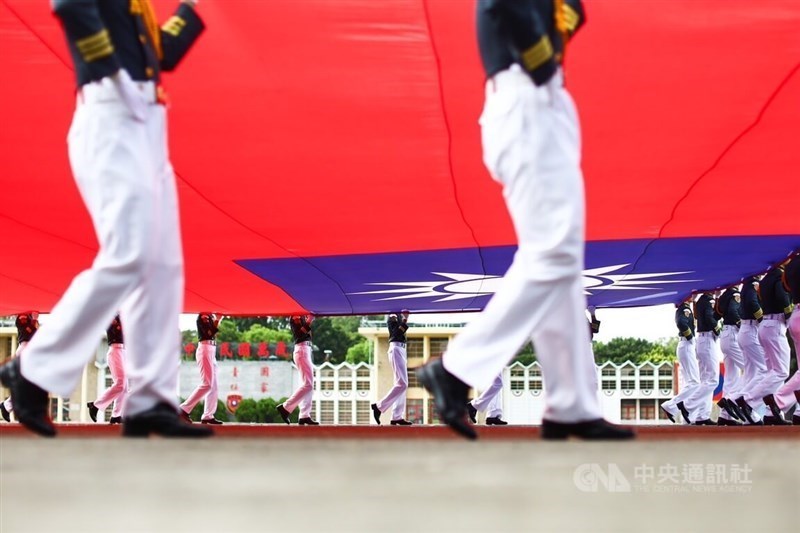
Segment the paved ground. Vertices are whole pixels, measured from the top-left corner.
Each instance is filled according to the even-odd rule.
[[[452,532],[606,531],[623,532],[748,531],[780,532],[796,530],[800,488],[800,441],[795,436],[767,439],[679,439],[641,440],[629,443],[548,443],[526,439],[466,441],[399,437],[378,439],[254,437],[222,438],[200,442],[157,439],[127,440],[111,437],[85,437],[48,440],[5,433],[0,436],[0,532],[126,532],[130,531],[199,532]]]

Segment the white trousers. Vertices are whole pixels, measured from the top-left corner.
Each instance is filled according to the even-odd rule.
[[[382,412],[386,411],[389,407],[393,407],[392,414],[392,420],[404,419],[406,415],[406,393],[408,386],[407,357],[406,348],[401,344],[392,342],[389,346],[388,353],[389,363],[393,371],[394,379],[393,387],[389,391],[377,404],[378,409]]]
[[[698,333],[696,351],[699,373],[699,383],[692,394],[684,401],[685,406],[689,412],[691,422],[710,419],[713,393],[719,381],[719,363],[721,359],[717,339],[713,333]]]
[[[767,373],[758,391],[762,398],[769,394],[774,394],[782,386],[789,375],[790,349],[786,335],[787,328],[782,314],[778,319],[769,319],[765,316],[759,327],[758,334],[760,343],[764,350]]]
[[[764,350],[760,343],[758,334],[759,324],[753,320],[743,321],[738,336],[738,341],[745,357],[745,365],[744,382],[741,394],[750,406],[755,409],[763,406],[761,390],[761,385],[767,375]]]
[[[502,417],[503,413],[502,404],[502,397],[501,393],[503,388],[502,371],[494,380],[490,386],[486,389],[476,398],[471,401],[472,406],[479,411],[487,411],[487,417]]]
[[[218,387],[217,372],[216,349],[215,345],[208,342],[199,341],[195,355],[200,374],[200,383],[185,401],[180,406],[186,413],[190,413],[197,403],[204,398],[204,411],[202,415],[202,419],[213,419],[217,409],[218,399]]]
[[[688,340],[682,337],[679,341],[676,352],[680,367],[680,371],[682,379],[682,386],[677,395],[662,404],[668,412],[680,419],[680,414],[677,408],[677,404],[683,401],[686,408],[690,415],[690,421],[693,414],[685,402],[694,394],[695,394],[700,383],[700,378],[698,362],[696,354],[695,339]]]
[[[723,355],[724,370],[723,397],[734,400],[742,395],[744,384],[744,372],[745,358],[738,341],[738,328],[733,325],[724,325],[719,341],[720,349]],[[730,418],[726,411],[722,410],[720,415],[724,418]]]
[[[124,364],[124,348],[123,344],[114,343],[109,345],[107,353],[107,362],[112,378],[112,385],[107,389],[92,403],[102,412],[113,402],[112,417],[121,417],[126,383]]]
[[[580,133],[576,109],[568,92],[561,87],[552,91],[536,87],[527,75],[516,65],[487,81],[485,106],[481,118],[484,163],[493,177],[503,185],[503,195],[516,232],[518,247],[511,265],[485,309],[467,325],[450,344],[442,359],[445,368],[466,383],[485,390],[526,342],[534,342],[546,385],[545,419],[560,422],[577,422],[601,418],[601,410],[591,378],[593,362],[584,312],[586,307],[581,275],[584,262],[584,224],[585,212],[583,182],[580,166]]]
[[[775,398],[778,405],[782,410],[787,410],[798,401],[794,391],[800,391],[800,306],[796,304],[788,323],[788,329],[794,342],[798,366],[798,370],[794,374],[788,381],[779,388],[775,394]],[[795,413],[800,415],[800,410]]]
[[[25,350],[28,344],[28,341],[24,341],[19,343],[13,357],[20,357]],[[13,402],[10,396],[4,400],[3,404],[6,409],[9,413],[13,411]]]
[[[299,386],[293,393],[284,403],[284,408],[291,413],[299,405],[300,409],[299,418],[308,418],[311,414],[314,385],[313,378],[313,368],[311,356],[311,343],[309,342],[295,344],[293,355],[293,360],[299,371],[301,382]]]
[[[183,296],[183,261],[175,178],[168,158],[166,112],[162,105],[148,105],[145,121],[136,120],[121,99],[111,80],[107,78],[84,91],[75,113],[68,137],[69,157],[75,180],[94,225],[99,249],[91,268],[77,275],[52,312],[33,338],[21,363],[23,376],[43,388],[61,397],[68,397],[75,387],[88,360],[92,358],[105,329],[119,309],[125,327],[130,392],[123,408],[127,416],[147,410],[159,402],[167,402],[177,407],[176,397],[178,361],[180,352],[179,319]]]

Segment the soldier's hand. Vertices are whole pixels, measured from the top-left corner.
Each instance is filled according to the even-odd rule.
[[[136,120],[142,122],[146,121],[147,109],[148,103],[128,73],[124,69],[120,69],[117,73],[111,76],[111,77],[122,99]]]

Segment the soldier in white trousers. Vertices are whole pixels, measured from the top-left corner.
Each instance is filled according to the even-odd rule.
[[[767,370],[764,351],[758,337],[759,322],[763,320],[763,311],[758,293],[759,279],[756,275],[745,279],[742,284],[740,313],[741,323],[737,339],[744,356],[744,377],[740,395],[736,400],[737,405],[749,424],[762,424],[762,417],[765,406],[762,400],[761,385],[767,375]]]
[[[95,229],[99,249],[91,268],[77,275],[19,361],[0,368],[0,380],[11,389],[19,421],[33,431],[50,437],[57,433],[48,414],[48,391],[67,398],[74,390],[107,325],[119,310],[127,328],[130,393],[126,402],[123,436],[142,437],[152,434],[190,437],[211,435],[209,428],[194,428],[180,420],[176,400],[179,317],[183,302],[184,280],[180,225],[175,178],[167,150],[167,115],[159,87],[161,71],[174,70],[205,27],[195,10],[195,0],[182,0],[172,18],[160,28],[150,0],[112,0],[94,1],[52,0],[52,5],[66,36],[77,82],[76,109],[67,139],[72,172]]]
[[[714,309],[715,298],[709,293],[705,293],[697,299],[695,306],[695,315],[697,319],[697,336],[696,353],[699,371],[699,384],[691,395],[683,402],[690,415],[690,422],[695,425],[716,425],[710,418],[713,393],[719,381],[719,364],[721,357],[717,340],[717,336],[720,330],[718,323],[719,318]]]
[[[764,350],[766,366],[768,370],[766,378],[762,382],[759,390],[763,401],[772,413],[764,416],[764,425],[791,425],[789,421],[785,420],[781,410],[776,403],[774,395],[782,387],[789,376],[789,369],[791,352],[787,337],[787,320],[791,316],[792,306],[789,293],[783,283],[784,267],[788,260],[769,270],[761,281],[760,292],[765,317],[759,327],[759,340]]]
[[[393,386],[383,398],[376,403],[370,404],[373,412],[373,417],[378,425],[382,424],[380,420],[381,413],[391,408],[392,412],[391,425],[400,425],[404,427],[413,423],[405,419],[406,413],[406,393],[408,386],[406,339],[406,332],[408,328],[408,320],[409,314],[408,310],[403,310],[400,314],[394,313],[387,315],[387,327],[389,331],[389,346],[388,353],[389,363],[393,372]]]
[[[583,290],[585,204],[581,168],[580,126],[575,105],[564,86],[561,64],[568,38],[572,37],[584,20],[581,2],[537,2],[530,0],[478,0],[477,5],[477,39],[486,76],[484,108],[480,119],[484,162],[492,177],[503,186],[503,195],[516,232],[518,247],[511,265],[485,309],[454,338],[443,357],[418,369],[419,380],[433,395],[440,418],[463,437],[478,437],[466,415],[468,388],[486,389],[525,342],[533,342],[543,371],[547,392],[541,435],[544,439],[565,439],[571,436],[589,439],[632,438],[632,431],[615,427],[602,419],[601,409],[591,377],[593,363],[585,317],[586,301]]]
[[[15,322],[15,326],[17,330],[17,340],[18,344],[13,357],[18,358],[24,353],[29,342],[39,327],[38,316],[38,312],[34,311],[30,311],[17,315]],[[12,398],[10,396],[0,403],[0,415],[6,422],[10,422],[10,414],[14,410]]]
[[[501,372],[487,389],[482,392],[478,397],[470,401],[467,406],[468,415],[472,423],[477,423],[476,413],[486,411],[487,415],[485,421],[486,425],[506,425],[509,423],[502,419],[503,412],[502,403],[502,397],[503,381]]]
[[[117,314],[107,330],[107,340],[108,344],[107,357],[107,364],[112,376],[112,385],[105,390],[96,400],[87,404],[90,417],[96,423],[98,413],[104,410],[113,403],[110,424],[121,424],[125,394],[127,386],[124,364],[124,336],[120,317]]]
[[[199,401],[204,400],[204,408],[201,417],[201,424],[220,425],[224,423],[214,417],[218,406],[218,367],[216,357],[216,337],[222,317],[218,317],[212,313],[199,313],[196,323],[198,334],[198,343],[195,355],[200,375],[200,383],[189,396],[180,406],[182,416],[187,422],[191,422],[189,415]]]
[[[717,403],[722,410],[717,421],[718,425],[737,426],[746,421],[735,402],[742,392],[744,385],[743,377],[745,361],[744,355],[738,343],[738,334],[741,322],[740,313],[741,294],[737,286],[727,288],[717,301],[716,308],[718,314],[722,316],[723,323],[719,343],[723,358],[724,369],[723,396]]]
[[[684,301],[676,307],[675,322],[678,329],[680,338],[677,346],[676,353],[682,378],[680,392],[669,400],[662,403],[661,407],[672,422],[677,423],[679,411],[687,424],[691,423],[692,415],[685,406],[685,401],[695,394],[700,383],[699,370],[695,346],[695,323],[693,311],[688,301]]]
[[[290,318],[290,326],[294,341],[293,360],[300,374],[300,384],[290,397],[282,404],[277,406],[277,410],[286,424],[290,424],[290,414],[299,406],[300,411],[298,421],[299,425],[307,425],[314,426],[320,424],[311,418],[311,411],[313,406],[314,374],[312,360],[312,324],[314,320],[314,315],[295,315]]]
[[[787,326],[794,343],[797,362],[797,370],[792,377],[781,386],[774,394],[776,406],[785,413],[794,405],[796,407],[792,421],[794,425],[800,425],[800,254],[795,253],[784,269],[783,276],[783,284],[788,292],[794,307]]]

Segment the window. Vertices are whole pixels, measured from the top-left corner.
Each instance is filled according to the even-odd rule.
[[[654,370],[652,367],[646,366],[639,369],[639,375],[642,376],[653,376],[654,374]]]
[[[656,420],[656,413],[655,400],[641,399],[639,402],[639,416],[640,420]]]
[[[407,419],[415,424],[422,424],[424,415],[424,400],[420,399],[408,399],[407,402]]]
[[[369,391],[370,389],[370,384],[368,380],[358,380],[356,384],[358,386],[355,388],[359,391]]]
[[[351,368],[345,367],[343,367],[339,369],[338,376],[340,380],[351,379],[353,374],[353,372]]]
[[[620,383],[620,389],[623,390],[635,390],[635,380],[629,379],[631,380],[621,380]]]
[[[664,377],[672,377],[673,373],[673,369],[668,366],[662,366],[659,370],[659,376]]]
[[[348,380],[340,380],[338,386],[339,384],[339,390],[342,391],[348,391],[352,390],[352,381]]]
[[[639,385],[641,390],[652,390],[653,388],[654,382],[651,378],[647,380],[640,380]]]
[[[369,401],[356,401],[356,423],[369,425],[372,415]]]
[[[352,424],[352,408],[353,402],[349,401],[338,401],[338,424]]]
[[[408,378],[408,387],[411,388],[415,387],[419,388],[421,386],[417,378],[416,373],[417,367],[407,368]]]
[[[323,424],[334,424],[334,402],[330,400],[321,400],[320,403],[320,413],[319,422]]]
[[[601,385],[602,390],[616,390],[616,381],[610,380],[603,380],[602,383],[602,387]]]
[[[440,422],[439,418],[434,406],[434,399],[430,399],[428,402],[428,420],[429,424],[439,424]]]
[[[541,377],[542,373],[541,368],[537,365],[532,365],[529,369],[529,375],[532,377]]]
[[[602,370],[602,376],[607,377],[615,377],[616,375],[616,368],[612,366],[607,366],[609,367],[603,367]]]
[[[672,380],[670,379],[663,379],[659,380],[659,389],[666,390],[671,390],[672,388]]]
[[[430,338],[430,357],[439,357],[446,351],[448,344],[449,338]]]
[[[628,376],[633,377],[635,374],[635,368],[631,365],[624,365],[620,370],[620,375],[624,377]]]
[[[525,386],[525,369],[518,365],[510,368],[510,388],[512,391],[517,390],[524,390]]]
[[[417,338],[412,339],[407,339],[406,348],[408,358],[424,358],[424,344],[423,339]]]
[[[370,376],[370,369],[367,367],[362,366],[357,369],[356,374],[358,378],[369,378]]]
[[[529,390],[542,390],[543,386],[542,385],[542,381],[540,380],[531,380],[529,383]]]
[[[333,391],[334,389],[334,382],[330,380],[321,380],[320,383],[320,390],[325,391]]]
[[[637,409],[636,400],[628,399],[629,400],[623,399],[621,402],[621,420],[636,420],[636,413]]]
[[[333,378],[334,376],[334,369],[329,367],[326,367],[319,369],[318,374],[320,378]]]

